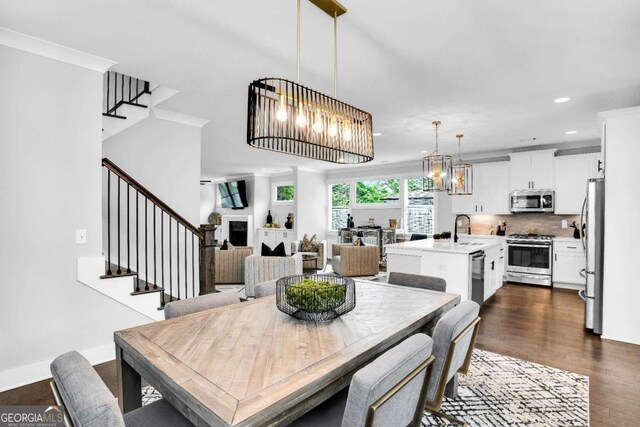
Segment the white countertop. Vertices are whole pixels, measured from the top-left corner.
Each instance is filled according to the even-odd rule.
[[[404,253],[408,251],[441,252],[466,255],[470,254],[474,252],[488,249],[497,246],[497,242],[478,243],[474,244],[454,243],[452,239],[447,241],[436,241],[433,239],[425,239],[423,240],[419,240],[393,244],[385,245],[385,251],[387,254],[400,253]]]
[[[491,235],[481,234],[458,234],[459,239],[460,238],[469,239],[480,239],[499,240],[506,240],[506,236]]]
[[[576,239],[572,237],[554,237],[553,239],[554,241],[565,242],[580,242],[580,239]]]

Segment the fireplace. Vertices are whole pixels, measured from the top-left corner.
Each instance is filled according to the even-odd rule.
[[[247,221],[229,221],[229,241],[232,245],[237,246],[247,246],[248,232],[248,225]]]

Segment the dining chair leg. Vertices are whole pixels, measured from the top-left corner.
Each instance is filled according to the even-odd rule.
[[[442,418],[459,425],[462,426],[467,427],[468,425],[465,421],[457,418],[438,410],[425,406],[425,410],[429,412],[437,417]]]

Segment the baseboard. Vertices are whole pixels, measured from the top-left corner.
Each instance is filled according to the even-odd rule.
[[[46,379],[51,378],[50,366],[52,359],[18,367],[0,372],[0,392],[5,391]],[[81,354],[87,358],[92,365],[103,363],[115,359],[115,348],[114,344],[109,344],[103,346],[80,351]]]
[[[565,289],[576,290],[576,291],[584,289],[586,287],[583,285],[576,284],[562,283],[558,283],[554,282],[553,285],[554,288]]]

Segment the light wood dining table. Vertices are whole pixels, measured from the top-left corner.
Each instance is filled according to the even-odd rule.
[[[430,326],[444,313],[459,303],[459,295],[391,285],[385,283],[356,280],[356,308],[326,324],[299,320],[279,311],[276,306],[275,295],[115,332],[119,401],[124,413],[141,406],[141,376],[190,421],[199,426],[245,426],[286,425],[348,385],[354,373],[386,350],[413,334]]]

